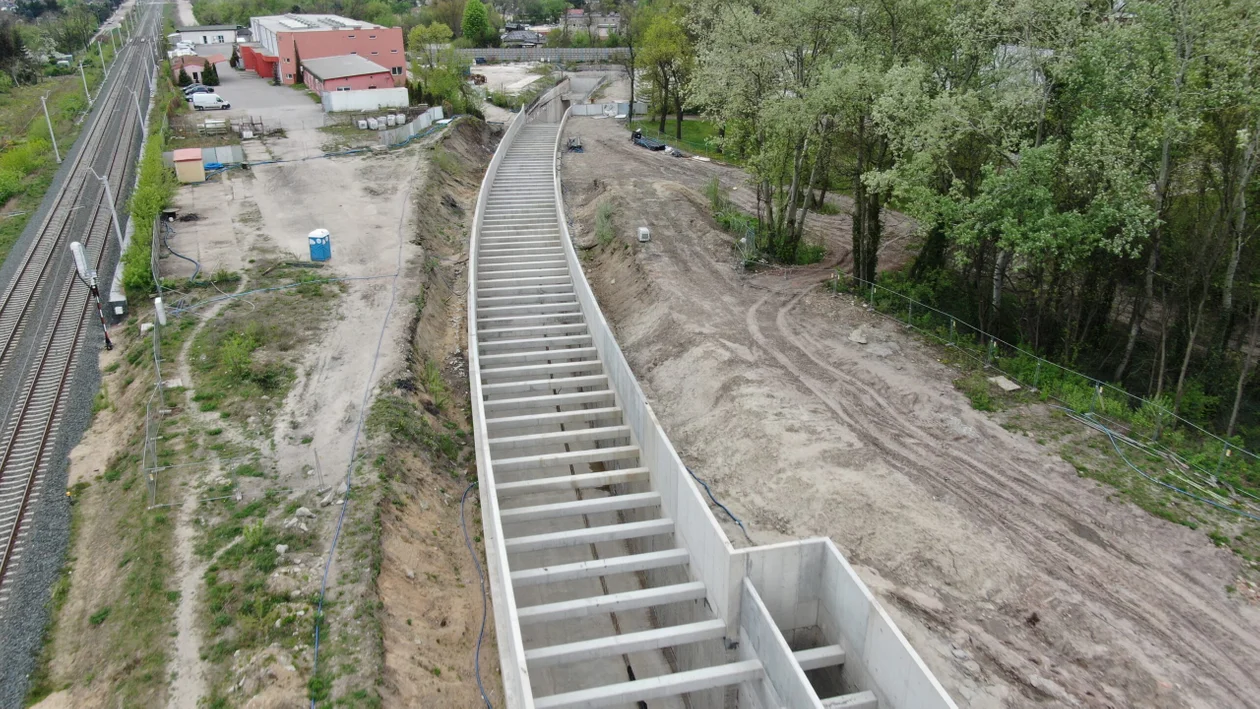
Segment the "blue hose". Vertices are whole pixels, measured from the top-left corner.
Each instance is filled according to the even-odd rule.
[[[479,484],[475,480],[466,488],[461,499],[460,521],[466,544],[478,573],[481,591],[483,609],[481,623],[477,639],[474,662],[476,680],[481,697],[487,709],[494,709],[487,695],[481,677],[479,661],[483,637],[488,615],[484,574],[468,532],[465,517],[465,504],[468,494]]]
[[[750,544],[754,543],[747,531],[742,521],[737,518],[732,512],[715,497],[708,484],[700,478],[687,466],[688,473],[703,487],[711,501],[725,513],[742,531],[746,539]]]
[[[1230,512],[1260,523],[1260,517],[1219,503],[1163,481],[1142,470],[1132,463],[1120,448],[1114,431],[1092,417],[1078,415],[1073,411],[1064,407],[1052,406],[1066,412],[1073,417],[1102,432],[1108,437],[1115,450],[1127,466],[1149,481],[1160,486],[1222,510]]]

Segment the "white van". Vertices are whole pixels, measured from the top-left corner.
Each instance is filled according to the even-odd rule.
[[[225,110],[230,109],[230,103],[224,101],[220,96],[215,93],[198,93],[191,96],[191,102],[194,108],[199,111],[210,109],[218,109]]]

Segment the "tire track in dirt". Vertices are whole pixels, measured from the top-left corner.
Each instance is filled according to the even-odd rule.
[[[1071,518],[1053,508],[1071,507],[1072,501],[1035,483],[1030,475],[998,476],[994,471],[1007,468],[1014,472],[1036,462],[1019,457],[1002,461],[981,461],[936,438],[925,436],[922,424],[910,421],[889,397],[890,391],[863,382],[849,367],[832,366],[820,354],[820,342],[797,334],[806,330],[789,322],[789,315],[818,284],[817,278],[805,275],[767,293],[748,310],[745,318],[751,337],[896,470],[942,494],[958,498],[962,486],[943,482],[940,475],[922,474],[925,469],[965,475],[965,485],[978,493],[961,500],[978,521],[999,527],[1013,546],[1036,563],[1052,582],[1081,592],[1108,612],[1116,614],[1140,634],[1193,654],[1196,648],[1210,648],[1217,657],[1202,656],[1194,672],[1183,675],[1183,682],[1211,694],[1201,675],[1206,674],[1217,685],[1234,689],[1241,706],[1258,706],[1245,699],[1248,690],[1234,680],[1255,674],[1242,659],[1260,653],[1260,642],[1232,632],[1237,626],[1191,590],[1160,575],[1148,579],[1147,571],[1129,557],[1123,564],[1115,558],[1122,555],[1105,543],[1090,545],[1077,543],[1055,526],[1026,513],[1030,510],[1052,511],[1060,522]],[[1023,681],[1033,697],[1045,698],[1051,695]],[[1000,443],[987,435],[977,453]],[[903,450],[907,441],[918,445],[913,456]],[[1090,675],[1077,678],[1081,687],[1089,687]],[[1109,619],[1098,613],[1095,620],[1109,626]],[[1175,595],[1175,604],[1164,600],[1169,591]],[[1127,584],[1115,585],[1114,579],[1125,579]],[[990,656],[990,660],[1003,664],[1004,659]]]

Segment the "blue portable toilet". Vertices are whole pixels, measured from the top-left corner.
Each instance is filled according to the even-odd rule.
[[[311,232],[308,236],[308,240],[311,260],[316,262],[329,261],[331,258],[331,243],[330,232],[325,229],[318,229]]]

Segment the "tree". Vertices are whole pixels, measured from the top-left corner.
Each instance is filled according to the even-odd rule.
[[[481,0],[467,0],[464,9],[461,25],[462,35],[476,46],[481,46],[489,29],[488,15],[485,6]]]
[[[431,68],[437,65],[439,57],[444,45],[450,42],[453,34],[447,25],[435,21],[427,26],[419,25],[412,29],[408,36],[408,48],[417,61],[423,61],[426,66]]]
[[[211,63],[207,63],[204,68],[202,74],[202,83],[208,86],[220,86],[220,81],[216,66]]]
[[[239,54],[237,45],[233,43],[232,53],[229,59],[229,66],[234,69],[240,68],[241,60]]]
[[[193,83],[184,66],[181,65],[177,79],[178,86],[183,87],[189,86]]]

